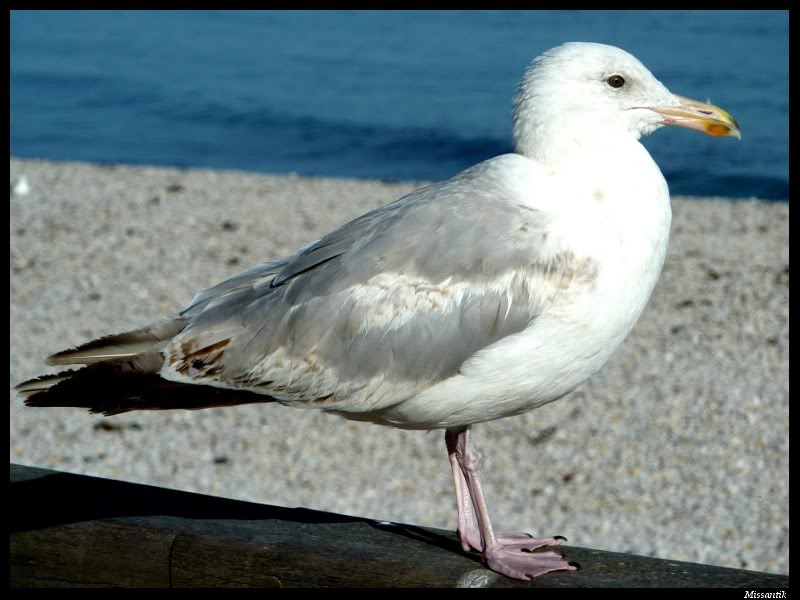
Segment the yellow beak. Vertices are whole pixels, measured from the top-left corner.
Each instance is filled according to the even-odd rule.
[[[679,106],[659,107],[651,109],[665,117],[664,124],[681,126],[700,131],[712,136],[731,136],[741,139],[740,129],[734,118],[726,111],[716,106],[676,95],[675,97],[679,102]]]

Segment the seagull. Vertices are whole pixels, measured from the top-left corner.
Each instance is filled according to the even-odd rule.
[[[617,47],[573,41],[547,51],[532,62],[519,85],[513,105],[513,152],[483,161],[448,180],[425,187],[348,222],[290,256],[265,262],[197,294],[186,309],[138,330],[107,336],[50,356],[48,364],[84,366],[26,381],[16,387],[28,406],[83,407],[109,416],[133,410],[194,409],[252,403],[273,403],[325,411],[348,419],[413,430],[443,430],[456,493],[458,536],[464,552],[477,552],[488,569],[524,581],[551,571],[578,569],[558,548],[563,536],[535,538],[526,533],[496,534],[492,527],[480,477],[480,457],[471,440],[472,425],[524,413],[568,395],[605,365],[639,318],[659,277],[667,249],[671,219],[670,198],[665,178],[639,139],[665,125],[688,127],[713,136],[741,137],[738,123],[721,108],[670,93],[635,57]]]

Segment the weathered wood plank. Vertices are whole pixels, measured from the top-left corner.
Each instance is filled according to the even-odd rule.
[[[453,532],[398,524],[390,525],[370,520],[308,510],[281,508],[11,464],[11,587],[528,587],[735,587],[788,589],[789,577],[621,554],[570,546],[564,547],[565,556],[582,564],[580,572],[547,574],[531,582],[513,581],[484,569],[475,555],[463,554]]]
[[[89,521],[65,524],[61,526],[13,533],[11,537],[12,583],[18,587],[170,587],[169,556],[175,533],[143,528],[135,524],[119,523],[108,521]],[[132,545],[131,540],[135,540],[135,552],[118,551]]]

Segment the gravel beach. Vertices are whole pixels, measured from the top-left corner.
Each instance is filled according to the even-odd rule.
[[[605,368],[571,396],[524,415],[475,426],[475,442],[484,455],[484,482],[496,530],[566,535],[577,546],[777,573],[789,573],[789,203],[674,198],[670,251],[654,296],[632,333]],[[58,369],[41,366],[46,355],[96,337],[141,326],[186,306],[194,293],[263,260],[286,255],[359,214],[393,200],[423,184],[263,175],[243,172],[98,165],[10,159],[11,181],[24,174],[31,190],[10,195],[10,385]],[[10,392],[10,462],[19,463],[277,505],[296,506],[436,527],[455,529],[455,502],[442,432],[406,432],[277,405],[128,414],[106,419],[79,409],[31,409]]]

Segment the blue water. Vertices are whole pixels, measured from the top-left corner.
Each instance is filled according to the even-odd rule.
[[[481,160],[510,150],[511,100],[517,82],[529,61],[543,50],[569,40],[607,42],[633,52],[672,92],[718,104],[738,118],[744,139],[714,138],[679,128],[665,128],[644,140],[676,194],[713,195],[788,199],[788,11],[633,11],[259,12],[13,11],[11,15],[11,152],[12,156],[101,162],[231,168],[274,173],[390,179],[442,180]]]

